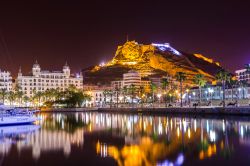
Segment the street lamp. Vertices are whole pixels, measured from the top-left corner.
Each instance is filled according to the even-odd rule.
[[[239,95],[239,100],[241,95],[241,90],[243,89],[239,88],[238,87]]]
[[[187,89],[186,89],[188,101],[188,106],[190,103],[190,101],[189,92],[191,90]]]
[[[213,88],[208,88],[208,93],[209,91],[211,104],[212,105],[213,94],[214,90]]]
[[[157,96],[159,100],[159,107],[160,105],[160,100],[162,95],[160,94],[161,93],[157,94]]]

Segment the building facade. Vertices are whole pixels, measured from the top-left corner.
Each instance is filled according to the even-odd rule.
[[[146,81],[141,79],[141,77],[140,73],[137,72],[133,70],[129,71],[128,73],[124,73],[123,75],[123,79],[119,81],[112,81],[111,83],[111,87],[113,87],[113,89],[122,89],[124,87],[131,87],[129,86],[133,85],[138,88],[141,86],[143,87],[150,86],[150,81]]]
[[[18,75],[17,79],[17,83],[26,96],[31,97],[37,92],[43,92],[50,89],[58,89],[62,91],[66,90],[70,85],[74,85],[77,89],[82,89],[83,85],[83,78],[81,74],[75,75],[71,75],[69,65],[68,67],[67,63],[63,66],[63,70],[61,71],[51,71],[53,72],[47,71],[42,71],[39,64],[37,62],[33,65],[32,72],[30,75],[23,75],[20,69]]]
[[[226,88],[225,91],[225,99],[231,100],[240,99],[249,99],[250,97],[250,87],[240,87],[238,88]],[[210,100],[222,100],[223,96],[223,92],[222,87],[218,86],[212,86],[214,87],[202,88],[201,89],[201,100],[207,101]],[[185,92],[186,94],[186,99],[188,96],[191,100],[195,101],[198,101],[200,97],[200,92],[199,88],[192,88],[194,89],[190,89],[189,93]]]
[[[0,70],[0,90],[4,90],[3,89],[7,91],[11,91],[12,89],[12,77],[10,72],[6,71],[4,71]]]
[[[245,81],[249,83],[250,83],[250,71],[248,70],[247,69],[247,68],[243,69],[237,70],[235,72],[237,80],[240,81]],[[248,66],[250,67],[250,63]]]

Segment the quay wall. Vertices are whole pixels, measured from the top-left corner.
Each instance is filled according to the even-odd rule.
[[[100,108],[99,107],[98,112],[103,112],[122,113],[135,113],[154,114],[202,114],[221,115],[250,115],[250,107],[228,107],[226,108],[218,107],[200,108],[187,107],[183,108]]]
[[[197,108],[191,107],[187,107],[179,108],[181,107],[165,108],[160,108],[154,107],[156,108],[55,108],[43,110],[40,112],[53,112],[51,113],[58,112],[95,112],[116,113],[123,113],[136,114],[140,113],[145,114],[194,114],[201,115],[205,114],[218,115],[240,115],[244,116],[244,115],[248,116],[249,115],[250,117],[250,107],[228,107],[224,108],[220,107],[201,107]]]

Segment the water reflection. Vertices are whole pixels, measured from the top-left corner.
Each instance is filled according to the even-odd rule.
[[[90,132],[98,130],[108,130],[112,132],[112,135],[124,137],[126,143],[122,146],[116,145],[100,141],[96,142],[96,153],[102,157],[112,156],[117,161],[118,165],[182,165],[185,160],[190,158],[199,160],[203,160],[218,155],[225,157],[229,157],[232,155],[236,142],[239,142],[240,146],[250,144],[249,121],[239,121],[223,119],[216,119],[177,117],[164,117],[154,116],[132,115],[108,114],[84,114],[83,119],[88,125],[88,131]]]
[[[16,126],[1,126],[0,129],[0,154],[3,156],[8,154],[13,144],[25,144],[27,140],[27,136],[32,133],[34,133],[41,127],[38,125],[20,125]]]
[[[31,158],[38,163],[41,161],[42,155],[53,153],[65,159],[61,160],[54,158],[47,162],[48,166],[52,160],[59,163],[68,161],[71,165],[78,155],[77,161],[81,161],[86,163],[101,162],[108,161],[107,165],[116,165],[125,166],[142,165],[177,166],[185,164],[188,165],[198,165],[210,161],[214,164],[229,161],[232,165],[239,162],[243,165],[248,165],[250,160],[246,151],[250,149],[250,119],[237,117],[225,118],[197,118],[174,116],[157,116],[135,115],[95,113],[85,113],[51,114],[47,113],[39,115],[42,120],[38,124],[34,125],[4,127],[0,127],[0,153],[8,157],[11,146],[15,145],[19,155],[28,149],[31,151]],[[242,160],[240,161],[236,160],[237,156]]]

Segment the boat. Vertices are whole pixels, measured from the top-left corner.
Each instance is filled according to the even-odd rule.
[[[38,111],[34,110],[32,110],[17,108],[12,108],[4,105],[0,105],[0,126],[7,125],[15,125],[26,124],[30,124],[34,122],[40,120],[33,114]]]

